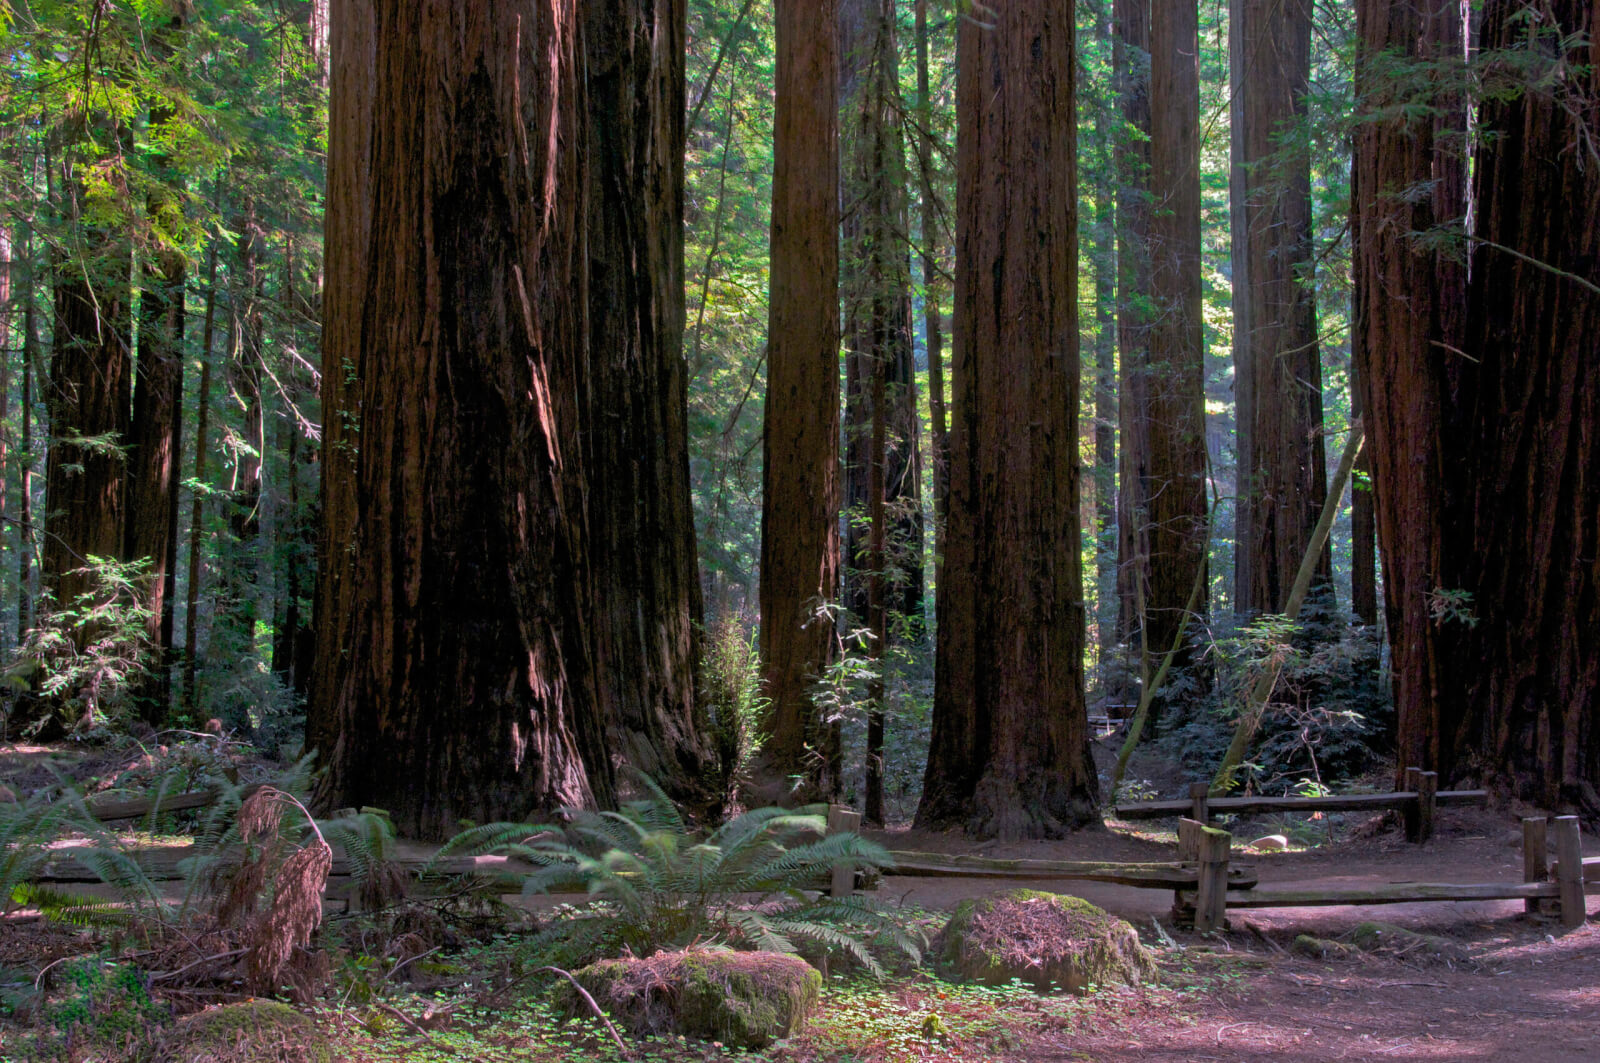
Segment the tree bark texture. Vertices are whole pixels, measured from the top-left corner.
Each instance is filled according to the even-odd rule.
[[[1150,166],[1152,213],[1150,220],[1151,300],[1153,319],[1149,328],[1149,364],[1145,378],[1148,452],[1144,489],[1149,542],[1145,625],[1149,647],[1170,647],[1182,619],[1198,567],[1207,564],[1207,457],[1204,430],[1203,304],[1200,265],[1200,214],[1198,48],[1197,5],[1190,0],[1165,6],[1150,28],[1151,101]],[[1186,666],[1191,655],[1182,649],[1173,666]],[[1203,594],[1197,609],[1207,611]]]
[[[1479,121],[1486,134],[1475,169],[1477,214],[1472,269],[1461,404],[1466,412],[1463,436],[1449,456],[1469,455],[1474,465],[1470,539],[1447,526],[1446,549],[1458,554],[1476,618],[1466,655],[1465,730],[1457,737],[1462,759],[1442,762],[1442,779],[1476,771],[1498,791],[1545,808],[1573,808],[1600,819],[1600,440],[1600,224],[1600,155],[1593,140],[1600,118],[1600,8],[1596,0],[1491,1],[1483,9],[1482,48],[1520,59],[1536,83],[1517,98],[1491,97],[1480,108]]]
[[[1074,12],[1067,0],[1006,3],[987,16],[991,25],[964,18],[958,36],[957,262],[949,523],[940,599],[932,745],[917,820],[921,826],[963,826],[980,836],[1010,838],[1058,836],[1095,816],[1098,785],[1088,749],[1082,667],[1084,632],[1079,545],[1077,245]]]
[[[711,751],[696,689],[702,607],[689,482],[686,373],[682,352],[684,328],[683,213],[685,1],[681,0],[606,0],[585,5],[587,228],[591,416],[584,457],[589,474],[589,552],[595,583],[591,612],[599,690],[612,761],[648,775],[673,795],[700,808],[719,802],[703,774]]]
[[[1444,555],[1448,467],[1445,435],[1451,395],[1445,336],[1460,312],[1450,287],[1438,282],[1450,269],[1437,242],[1416,239],[1456,216],[1453,205],[1414,190],[1449,184],[1460,154],[1438,144],[1434,120],[1409,97],[1415,69],[1438,48],[1426,38],[1442,29],[1427,3],[1397,3],[1357,0],[1358,45],[1355,84],[1358,112],[1352,173],[1357,319],[1352,345],[1360,383],[1374,491],[1376,528],[1385,584],[1384,604],[1397,716],[1397,764],[1444,772],[1440,734],[1458,734],[1464,706],[1448,694],[1449,642],[1465,626],[1434,615],[1439,590],[1461,586]]]
[[[1150,0],[1114,0],[1113,64],[1122,124],[1116,145],[1117,191],[1117,342],[1119,353],[1118,414],[1119,434],[1117,515],[1118,535],[1117,558],[1118,640],[1138,643],[1142,638],[1149,553],[1148,514],[1149,439],[1150,218]]]
[[[760,587],[762,667],[769,710],[763,772],[773,777],[804,776],[820,780],[816,755],[822,751],[826,731],[813,706],[810,689],[828,666],[835,636],[831,615],[820,610],[838,596],[840,559],[838,243],[837,12],[835,0],[776,0],[775,21],[777,59],[771,233],[767,390],[763,436],[763,482]]]
[[[1326,460],[1323,440],[1321,378],[1315,307],[1309,153],[1304,128],[1310,70],[1311,0],[1233,0],[1229,44],[1235,76],[1232,91],[1234,266],[1233,290],[1236,411],[1238,438],[1235,580],[1235,609],[1249,613],[1280,613],[1326,499]],[[1332,583],[1331,550],[1320,555],[1314,585]]]
[[[320,520],[313,613],[318,642],[312,658],[311,697],[307,707],[307,749],[332,751],[339,737],[340,721],[331,699],[349,665],[342,639],[331,630],[334,619],[352,614],[357,516],[355,475],[359,450],[360,395],[355,370],[362,341],[363,300],[374,214],[364,203],[372,186],[376,50],[374,0],[328,0],[329,75],[339,86],[329,97],[329,152],[324,242],[322,417],[323,442],[319,484]]]
[[[1377,623],[1378,606],[1376,536],[1371,447],[1367,445],[1358,457],[1356,465],[1357,474],[1351,488],[1351,612],[1364,624],[1370,627]],[[1363,391],[1360,381],[1361,368],[1366,359],[1352,351],[1349,371],[1351,412],[1354,419],[1364,421]],[[1362,321],[1361,294],[1358,287],[1353,294],[1352,323]],[[1358,330],[1352,327],[1352,343],[1359,340]]]
[[[609,804],[614,789],[587,615],[591,600],[584,501],[583,395],[595,383],[585,367],[584,94],[579,66],[583,17],[572,0],[387,2],[338,0],[332,5],[333,112],[327,286],[328,420],[347,422],[328,437],[330,507],[323,554],[338,570],[322,591],[311,735],[337,735],[324,750],[324,803],[385,806],[402,833],[428,837],[453,833],[460,821],[517,818],[564,805]]]
[[[54,333],[47,402],[50,413],[50,441],[46,464],[46,519],[40,561],[42,582],[59,607],[68,606],[95,587],[92,576],[83,571],[90,556],[120,560],[123,548],[125,507],[125,458],[122,449],[127,440],[132,369],[130,288],[131,248],[125,238],[90,232],[87,258],[56,258],[54,265]]]

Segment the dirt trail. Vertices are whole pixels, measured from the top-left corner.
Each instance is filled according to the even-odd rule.
[[[1227,934],[1205,939],[1188,932],[1174,935],[1187,949],[1226,951],[1231,983],[1177,1009],[1149,1012],[1135,1008],[1075,1030],[1044,1031],[1006,1058],[1021,1060],[1161,1061],[1242,1060],[1305,1061],[1364,1060],[1537,1061],[1541,1063],[1600,1063],[1600,922],[1566,933],[1552,920],[1525,917],[1522,902],[1479,902],[1239,911]],[[1418,848],[1393,833],[1377,834],[1317,850],[1235,857],[1256,864],[1263,884],[1354,886],[1409,881],[1512,882],[1521,880],[1520,835],[1511,816],[1457,809],[1445,816],[1438,839]],[[1170,932],[1170,892],[1098,884],[1042,881],[887,878],[879,896],[895,902],[945,909],[968,897],[1024,886],[1078,894],[1133,922],[1150,941],[1156,936],[1153,919]],[[891,830],[875,837],[890,848],[1060,859],[1171,860],[1172,845],[1114,832],[1088,832],[1058,842],[976,846],[957,836]],[[1467,951],[1467,962],[1415,962],[1408,956],[1365,955],[1353,960],[1315,961],[1286,952],[1298,933],[1336,939],[1369,919],[1451,939]],[[1600,919],[1600,897],[1589,897],[1591,920]],[[1600,853],[1600,844],[1586,837],[1588,854]],[[1237,827],[1236,838],[1256,837],[1247,827]]]

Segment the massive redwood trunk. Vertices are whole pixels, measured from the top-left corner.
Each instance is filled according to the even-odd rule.
[[[1199,571],[1207,562],[1207,460],[1204,430],[1203,305],[1200,266],[1201,236],[1199,151],[1198,18],[1194,0],[1164,6],[1150,27],[1150,189],[1154,207],[1150,221],[1151,304],[1154,317],[1148,329],[1148,367],[1145,375],[1148,454],[1143,482],[1148,533],[1148,583],[1145,595],[1145,636],[1152,655],[1165,654],[1174,643]],[[1191,654],[1181,649],[1173,666],[1185,667]],[[1196,607],[1204,613],[1206,597],[1202,591]]]
[[[705,721],[697,705],[698,626],[702,612],[688,469],[686,376],[684,362],[683,205],[685,0],[608,0],[588,3],[584,25],[588,191],[589,340],[593,431],[585,433],[591,564],[596,578],[592,611],[600,696],[613,760],[651,777],[673,794],[701,807],[719,801],[703,774],[709,754]]]
[[[924,826],[963,826],[979,835],[1010,838],[1060,835],[1094,817],[1099,789],[1088,749],[1082,666],[1084,629],[1079,548],[1077,245],[1074,6],[1065,0],[1008,3],[986,14],[991,26],[965,18],[958,37],[957,259],[951,485],[945,562],[941,579],[933,737],[917,823]]]
[[[1309,155],[1304,129],[1310,69],[1311,0],[1233,0],[1230,25],[1234,168],[1232,180],[1234,274],[1233,279],[1235,379],[1238,449],[1235,538],[1235,608],[1242,613],[1281,613],[1326,499],[1326,465],[1322,431],[1321,375],[1315,309]],[[1313,583],[1331,584],[1331,551],[1323,548]]]
[[[1493,95],[1480,107],[1479,124],[1486,135],[1476,163],[1474,244],[1462,387],[1463,430],[1446,457],[1469,460],[1474,473],[1466,520],[1454,519],[1444,528],[1444,549],[1456,559],[1476,622],[1456,669],[1467,676],[1462,730],[1442,736],[1440,773],[1450,778],[1477,774],[1501,792],[1546,808],[1575,808],[1600,818],[1600,440],[1600,223],[1600,157],[1592,138],[1600,119],[1600,6],[1596,0],[1489,1],[1483,8],[1482,49],[1504,49],[1504,67],[1533,82],[1520,96]]]
[[[347,533],[347,542],[324,541],[324,554],[337,568],[320,617],[311,735],[337,735],[324,752],[326,802],[387,807],[403,834],[447,835],[465,818],[481,822],[612,800],[613,782],[588,627],[588,549],[580,397],[593,381],[585,369],[584,102],[579,64],[580,15],[571,0],[389,3],[343,0],[333,5],[333,165],[330,176],[327,308],[328,418],[348,421],[327,443],[330,464],[349,462],[330,482],[329,530]]]
[[[775,16],[777,56],[767,379],[763,448],[763,485],[760,595],[763,674],[770,707],[762,772],[776,778],[804,776],[819,780],[827,729],[812,706],[811,687],[827,668],[834,638],[833,618],[821,608],[837,598],[839,577],[838,189],[836,3],[832,0],[776,0]]]
[[[1459,187],[1460,143],[1439,137],[1431,111],[1412,98],[1416,64],[1445,50],[1449,21],[1429,14],[1445,0],[1400,4],[1360,0],[1356,6],[1358,41],[1355,88],[1361,120],[1356,129],[1351,185],[1358,193],[1352,213],[1358,315],[1353,338],[1374,490],[1377,536],[1384,569],[1384,604],[1398,724],[1396,764],[1442,771],[1450,755],[1439,736],[1458,733],[1463,706],[1449,695],[1451,644],[1466,628],[1438,592],[1461,588],[1443,553],[1448,482],[1468,455],[1447,453],[1445,439],[1452,398],[1449,340],[1461,312],[1449,250],[1417,237],[1459,217],[1460,205],[1448,191]],[[1418,196],[1419,188],[1432,188],[1434,196]]]

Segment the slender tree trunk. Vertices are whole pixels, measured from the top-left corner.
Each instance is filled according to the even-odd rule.
[[[31,245],[25,244],[25,257],[28,262],[23,320],[23,349],[20,447],[21,475],[20,519],[18,529],[18,642],[22,641],[34,624],[34,603],[31,580],[35,549],[32,505],[34,464],[32,412],[34,398],[33,384],[38,357],[36,310],[37,297]]]
[[[834,0],[775,0],[777,58],[767,398],[763,438],[763,487],[760,604],[763,672],[770,709],[762,772],[775,779],[800,775],[821,782],[814,755],[826,744],[826,731],[813,706],[809,690],[829,664],[834,635],[831,615],[819,610],[837,597],[839,578],[838,232],[837,77],[836,5]]]
[[[847,586],[851,611],[871,632],[865,651],[876,660],[877,678],[869,685],[865,815],[870,822],[882,822],[883,669],[891,633],[890,611],[900,615],[903,627],[915,624],[921,614],[923,538],[913,336],[905,146],[901,134],[893,0],[844,0],[840,8],[843,205],[841,285],[847,364],[845,498],[849,517],[846,527]]]
[[[611,755],[692,805],[705,809],[721,801],[706,772],[710,751],[707,724],[695,696],[702,606],[689,483],[686,374],[684,364],[683,204],[685,0],[608,0],[588,5],[584,31],[588,101],[587,114],[589,317],[592,422],[609,430],[586,432],[585,462],[592,472],[589,496],[590,557],[597,583],[592,604],[595,663]]]
[[[140,306],[140,335],[129,452],[128,503],[124,555],[131,559],[148,559],[141,598],[150,611],[146,634],[155,648],[156,662],[150,680],[135,694],[143,720],[159,727],[171,701],[170,661],[173,626],[173,594],[176,563],[178,487],[178,467],[182,436],[184,296],[185,268],[181,254],[163,254],[145,263]]]
[[[195,489],[192,493],[188,551],[187,588],[182,704],[192,714],[197,708],[198,607],[202,576],[201,551],[204,521],[204,494],[206,482],[213,344],[216,302],[217,249],[213,240],[208,252],[206,299],[203,326],[200,381],[198,386],[195,443]]]
[[[1362,623],[1370,627],[1377,623],[1378,602],[1376,572],[1376,533],[1370,448],[1364,448],[1357,460],[1357,479],[1352,486],[1351,503],[1351,558],[1352,568],[1351,610]],[[1350,365],[1350,400],[1352,415],[1357,420],[1364,420],[1360,374],[1366,359],[1353,350]],[[1361,296],[1358,288],[1354,296],[1353,322],[1362,321],[1362,312],[1359,308]],[[1359,329],[1352,329],[1352,344],[1360,340]]]
[[[1309,0],[1234,0],[1230,45],[1236,77],[1233,89],[1234,308],[1235,388],[1239,443],[1234,602],[1241,613],[1280,612],[1326,499],[1326,461],[1322,430],[1321,374],[1316,325],[1309,154],[1304,131],[1310,71],[1311,7]],[[1313,587],[1332,584],[1331,550],[1320,555]]]
[[[301,489],[304,462],[299,408],[306,396],[298,366],[290,362],[282,369],[287,415],[278,419],[276,448],[283,456],[283,490],[287,502],[278,530],[276,552],[281,558],[282,579],[274,612],[271,669],[289,689],[303,696],[309,685],[309,658],[313,636],[307,627],[301,605],[308,564],[313,551],[312,528],[302,504]],[[290,324],[290,347],[298,349],[299,343],[294,324],[304,315],[315,312],[299,298],[296,280],[296,241],[291,237],[285,245],[282,309],[285,318]]]
[[[1102,665],[1117,640],[1116,552],[1113,546],[1116,534],[1117,328],[1117,226],[1116,197],[1108,192],[1116,185],[1113,121],[1118,100],[1101,96],[1093,105],[1094,179],[1100,190],[1095,195],[1095,216],[1087,231],[1092,242],[1090,257],[1094,264],[1094,460],[1093,465],[1096,632]],[[1095,0],[1092,24],[1098,48],[1114,49],[1107,2]]]
[[[230,345],[225,382],[233,401],[240,406],[241,436],[231,445],[233,462],[232,487],[228,508],[228,543],[219,560],[218,609],[211,630],[215,658],[225,660],[255,655],[255,629],[260,615],[264,454],[266,450],[265,413],[262,390],[264,373],[263,260],[266,252],[265,233],[255,202],[249,202],[238,222],[237,262],[231,286]]]
[[[928,370],[932,447],[931,451],[936,535],[935,557],[943,556],[943,531],[947,508],[949,455],[940,305],[944,286],[938,264],[943,237],[934,182],[932,110],[928,47],[927,0],[915,0],[915,38],[918,135],[916,139],[919,188],[924,321]]]
[[[1149,435],[1150,221],[1150,0],[1114,0],[1113,65],[1123,126],[1117,140],[1117,326],[1120,372],[1118,391],[1119,451],[1117,513],[1118,529],[1118,638],[1140,646],[1151,646],[1145,622],[1150,546],[1148,520]]]
[[[1483,139],[1475,167],[1477,213],[1465,349],[1474,357],[1460,366],[1461,404],[1467,412],[1461,438],[1447,453],[1473,461],[1469,540],[1458,517],[1447,526],[1444,548],[1457,559],[1476,619],[1465,655],[1452,671],[1466,676],[1464,731],[1441,736],[1441,779],[1477,774],[1503,793],[1545,808],[1575,808],[1591,819],[1600,817],[1600,448],[1594,429],[1600,422],[1600,226],[1600,156],[1592,136],[1600,121],[1600,6],[1596,0],[1544,0],[1529,19],[1530,4],[1492,0],[1483,6],[1482,47],[1518,57],[1531,84],[1520,96],[1490,96],[1479,109]]]
[[[1460,155],[1439,144],[1429,100],[1415,101],[1394,67],[1425,61],[1437,47],[1427,37],[1441,28],[1419,5],[1357,0],[1357,113],[1371,118],[1357,124],[1351,187],[1359,192],[1352,211],[1358,312],[1353,350],[1361,387],[1374,490],[1377,537],[1384,567],[1384,605],[1398,724],[1397,763],[1438,771],[1443,763],[1440,734],[1458,734],[1462,705],[1447,692],[1449,645],[1464,625],[1448,623],[1434,613],[1438,590],[1460,587],[1443,554],[1447,471],[1445,435],[1450,389],[1445,335],[1460,313],[1451,286],[1440,281],[1451,272],[1437,241],[1415,238],[1456,217],[1454,206],[1414,192],[1432,186],[1459,163]]]
[[[1201,239],[1199,152],[1198,21],[1195,0],[1167,5],[1151,25],[1151,192],[1154,205],[1150,222],[1152,322],[1149,329],[1149,365],[1146,377],[1148,462],[1145,479],[1145,509],[1148,515],[1149,562],[1145,625],[1149,647],[1169,647],[1180,624],[1199,566],[1207,564],[1207,459],[1204,429],[1203,306],[1200,266]],[[1192,658],[1185,648],[1175,660],[1174,667],[1185,667]],[[1198,611],[1206,612],[1206,597],[1202,594]]]
[[[1084,631],[1079,544],[1076,132],[1073,110],[1076,59],[1073,6],[1065,0],[1034,0],[1003,5],[988,15],[992,26],[963,19],[958,38],[957,265],[950,517],[940,598],[933,734],[918,821],[922,826],[963,825],[978,835],[1011,838],[1059,835],[1094,817],[1098,784],[1088,749],[1082,666]]]

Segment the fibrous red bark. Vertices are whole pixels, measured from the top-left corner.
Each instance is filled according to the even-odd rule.
[[[991,13],[992,26],[964,19],[958,37],[957,264],[949,522],[940,597],[933,734],[918,824],[963,826],[980,835],[1013,838],[1057,835],[1094,817],[1098,786],[1088,750],[1082,667],[1084,631],[1079,545],[1076,135],[1073,108],[1075,73],[1073,5],[1063,0],[1007,4]]]

